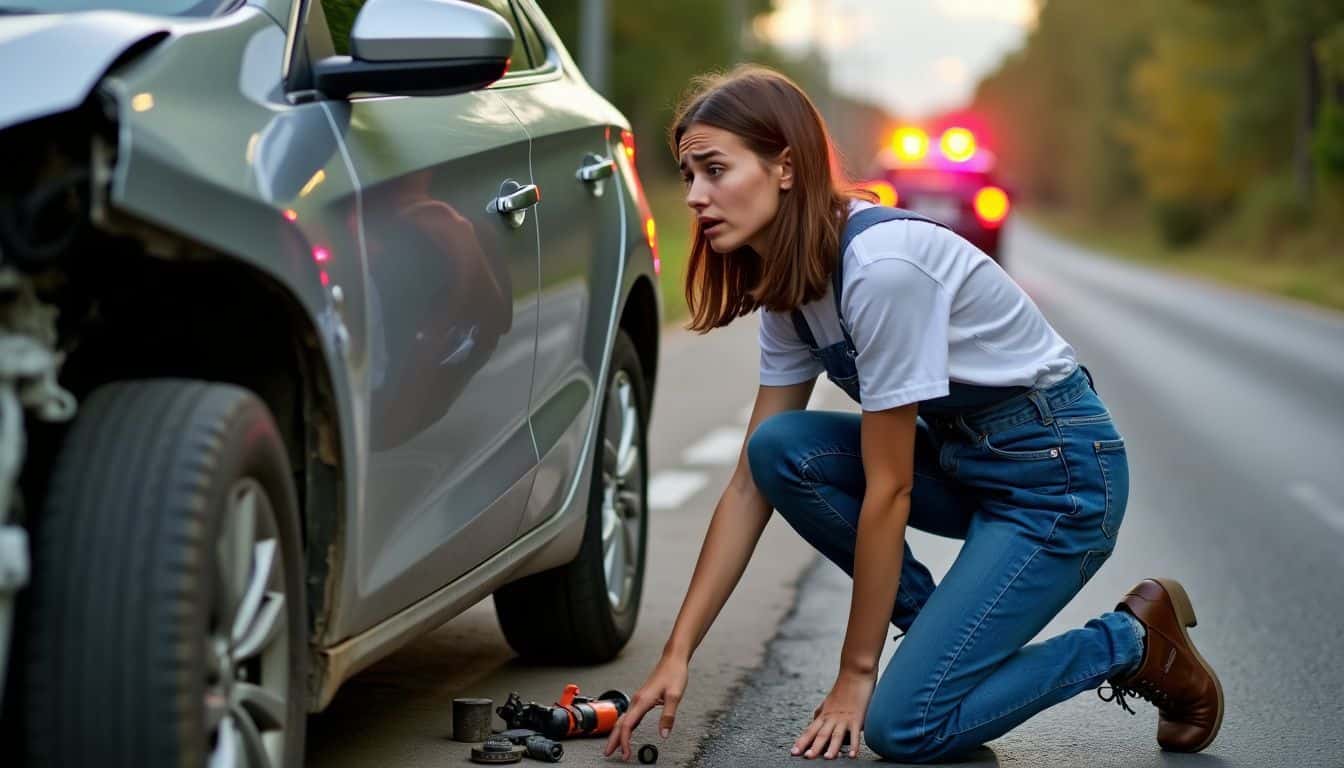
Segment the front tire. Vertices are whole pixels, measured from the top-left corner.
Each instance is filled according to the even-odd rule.
[[[602,404],[583,543],[574,562],[523,578],[500,589],[494,594],[497,617],[508,643],[521,655],[534,660],[570,664],[601,663],[615,657],[634,633],[642,592],[647,544],[647,430],[648,396],[635,344],[623,330],[615,338]]]
[[[268,410],[253,394],[237,387],[184,380],[151,380],[108,384],[88,397],[56,460],[48,500],[35,531],[32,630],[26,680],[28,760],[32,765],[166,766],[300,766],[303,761],[307,638],[297,500],[284,445]]]

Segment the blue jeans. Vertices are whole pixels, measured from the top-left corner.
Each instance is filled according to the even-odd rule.
[[[882,757],[919,763],[959,755],[1003,734],[1045,708],[1138,667],[1143,655],[1142,626],[1126,613],[1110,612],[1044,642],[1027,645],[1095,573],[1112,551],[1128,497],[1128,469],[1124,443],[1081,369],[1064,381],[967,415],[918,419],[909,525],[929,533],[965,540],[956,561],[936,589],[931,574],[906,545],[892,623],[907,632],[877,685],[865,719],[865,742]],[[825,556],[852,576],[856,534],[865,485],[860,449],[860,416],[836,412],[794,411],[776,415],[761,424],[748,441],[748,456],[756,485],[794,529]]]

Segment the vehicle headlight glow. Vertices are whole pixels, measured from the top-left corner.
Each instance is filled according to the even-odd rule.
[[[906,126],[898,129],[894,134],[892,140],[892,148],[900,159],[907,162],[915,162],[921,160],[927,155],[929,147],[929,136],[922,130],[915,127]]]
[[[976,153],[976,141],[974,135],[966,128],[954,127],[945,131],[940,138],[940,148],[945,157],[954,162],[964,162],[968,160]]]

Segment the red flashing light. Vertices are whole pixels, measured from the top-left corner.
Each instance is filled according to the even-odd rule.
[[[312,251],[314,261],[319,264],[324,264],[330,261],[331,257],[331,253],[326,247],[320,246],[315,246]]]
[[[283,212],[283,216],[287,221],[292,222],[297,221],[298,215],[296,211],[292,209],[285,209]]]

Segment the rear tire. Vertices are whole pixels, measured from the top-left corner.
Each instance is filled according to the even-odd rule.
[[[603,391],[583,543],[574,562],[509,583],[493,595],[499,623],[510,646],[522,656],[538,661],[572,664],[602,663],[616,656],[634,632],[641,597],[647,545],[647,392],[635,344],[623,330],[616,336],[609,373]]]
[[[181,379],[113,383],[96,390],[86,401],[57,458],[45,508],[36,521],[31,636],[27,674],[27,757],[32,765],[107,766],[302,765],[304,746],[307,638],[297,500],[284,446],[269,411],[254,394],[236,387]]]

